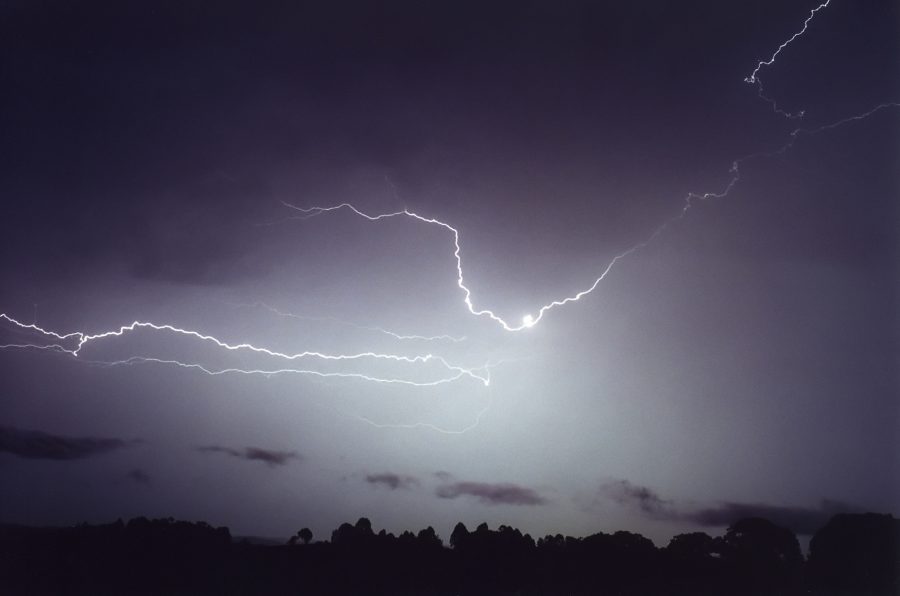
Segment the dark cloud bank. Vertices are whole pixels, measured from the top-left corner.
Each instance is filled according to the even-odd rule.
[[[546,503],[545,499],[532,489],[509,483],[456,482],[438,486],[436,493],[438,497],[446,499],[453,499],[463,496],[471,496],[477,498],[480,502],[489,504],[528,505],[540,505]]]
[[[285,465],[294,459],[301,459],[300,455],[293,451],[283,451],[266,449],[254,447],[247,447],[243,449],[236,449],[228,447],[214,445],[197,447],[197,450],[204,453],[223,453],[230,456],[251,461],[261,461],[272,467]]]
[[[386,472],[367,475],[365,479],[367,483],[377,486],[383,486],[392,490],[403,489],[409,489],[415,486],[419,483],[417,478],[410,476]]]
[[[435,495],[442,499],[455,499],[461,497],[473,497],[482,503],[493,505],[499,504],[516,505],[540,505],[546,502],[535,490],[512,483],[496,483],[461,481],[455,481],[452,475],[446,472],[438,472],[434,475],[443,483],[436,488]],[[420,484],[419,479],[413,476],[387,472],[366,475],[365,482],[375,486],[382,486],[391,490],[410,489]]]
[[[9,453],[21,458],[34,459],[56,460],[61,461],[83,459],[100,455],[124,448],[136,442],[115,438],[85,437],[73,437],[61,436],[33,430],[25,430],[8,427],[0,427],[0,453]]]
[[[832,516],[839,513],[849,513],[862,512],[860,508],[844,503],[824,499],[818,507],[797,507],[781,506],[759,503],[744,503],[724,502],[712,507],[686,512],[683,518],[703,526],[721,527],[729,525],[742,518],[755,517],[764,518],[802,535],[811,535],[823,527]]]
[[[473,497],[482,503],[492,505],[502,504],[511,505],[540,505],[546,502],[535,490],[512,483],[496,483],[461,481],[455,481],[452,475],[446,472],[438,472],[434,475],[443,483],[436,488],[435,495],[442,499],[455,499],[461,497]],[[385,487],[391,490],[410,489],[420,484],[417,477],[389,472],[370,474],[365,477],[366,482],[372,485]]]
[[[811,535],[824,526],[831,517],[839,513],[852,513],[861,512],[860,508],[839,501],[824,500],[816,507],[804,507],[782,506],[763,503],[744,503],[727,501],[704,507],[678,505],[674,501],[662,498],[652,489],[631,483],[623,479],[604,483],[600,490],[601,495],[619,504],[636,508],[649,517],[670,521],[686,521],[705,527],[726,527],[743,518],[764,518],[802,535]]]
[[[661,498],[651,489],[630,483],[627,479],[608,481],[602,485],[600,491],[601,495],[621,505],[632,506],[637,508],[645,514],[656,517],[664,517],[673,510],[672,502]]]

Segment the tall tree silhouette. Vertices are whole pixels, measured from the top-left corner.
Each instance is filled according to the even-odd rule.
[[[801,580],[803,558],[796,536],[789,530],[762,518],[747,518],[737,522],[728,528],[722,540],[722,555],[734,580],[739,583],[733,587],[737,593],[778,595],[798,592]]]
[[[831,596],[870,595],[900,595],[900,521],[889,515],[869,514],[856,515],[842,514],[834,516],[811,540],[808,570],[811,586],[815,594]]]

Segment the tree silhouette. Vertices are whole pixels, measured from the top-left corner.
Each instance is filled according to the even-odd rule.
[[[298,531],[297,535],[299,539],[303,541],[304,544],[309,544],[313,537],[312,531],[309,528],[305,527]]]
[[[451,533],[449,541],[452,548],[456,548],[460,547],[462,543],[466,540],[469,535],[469,531],[462,522],[458,522]]]
[[[428,526],[427,528],[420,531],[416,538],[421,548],[427,548],[442,547],[442,542],[432,527]]]
[[[747,518],[737,522],[728,528],[722,540],[722,555],[732,574],[739,584],[735,587],[739,593],[763,593],[773,595],[795,593],[799,588],[803,558],[796,536],[790,531],[762,518]]]
[[[312,532],[309,528],[305,527],[300,530],[293,536],[289,539],[288,544],[292,546],[296,545],[298,541],[302,541],[304,545],[308,545],[311,540],[313,536]]]
[[[810,543],[809,572],[810,584],[816,594],[831,596],[870,595],[900,595],[900,521],[889,515],[868,514],[859,515],[837,514],[821,529],[815,534]]]
[[[716,594],[727,593],[727,584],[723,580],[723,563],[721,556],[724,542],[719,538],[714,538],[703,532],[695,532],[674,536],[664,550],[664,573],[673,593],[695,596],[702,594]]]
[[[471,533],[461,522],[454,527],[448,549],[432,527],[396,536],[381,529],[376,535],[368,518],[339,525],[329,541],[311,542],[313,533],[304,527],[290,539],[291,546],[303,542],[305,547],[273,546],[233,542],[227,529],[169,519],[152,520],[141,518],[105,525],[49,529],[0,525],[0,592],[7,594],[286,594],[302,589],[304,594],[425,594],[431,596],[527,595],[549,596],[598,594],[624,596],[895,596],[900,593],[900,522],[889,515],[837,515],[812,538],[809,563],[803,561],[795,534],[762,518],[740,519],[719,538],[699,532],[677,535],[661,550],[645,537],[632,532],[598,533],[580,538],[558,534],[535,540],[513,527],[501,524],[495,531],[482,523]]]

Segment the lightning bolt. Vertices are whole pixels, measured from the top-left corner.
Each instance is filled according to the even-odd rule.
[[[621,260],[649,245],[671,225],[684,217],[693,206],[694,202],[726,198],[739,182],[741,165],[750,160],[784,153],[794,146],[799,137],[816,135],[855,122],[862,121],[885,109],[900,106],[896,101],[880,104],[866,112],[848,117],[816,128],[797,128],[790,133],[788,141],[774,150],[757,152],[734,160],[729,171],[731,177],[721,190],[700,193],[692,192],[685,197],[682,207],[677,214],[659,225],[646,239],[615,255],[588,287],[569,296],[549,302],[538,309],[535,315],[526,315],[520,323],[511,323],[489,309],[475,307],[472,300],[472,290],[465,284],[461,254],[460,233],[458,229],[446,222],[407,210],[371,215],[348,203],[325,207],[317,206],[303,208],[284,202],[285,206],[302,214],[293,218],[303,220],[340,210],[346,210],[368,221],[373,222],[396,217],[404,217],[423,223],[440,227],[451,233],[457,275],[456,283],[463,293],[463,301],[467,309],[472,315],[489,318],[508,332],[518,332],[536,326],[550,310],[576,302],[594,291]]]
[[[527,314],[517,323],[511,323],[489,309],[475,307],[472,301],[472,292],[465,282],[463,272],[459,230],[446,222],[418,214],[407,209],[400,211],[372,215],[364,212],[349,202],[331,206],[314,206],[305,208],[285,202],[281,203],[301,214],[295,219],[306,219],[342,209],[346,209],[371,222],[397,217],[406,217],[443,228],[452,234],[457,275],[457,285],[463,292],[463,300],[469,312],[475,316],[486,317],[498,324],[506,331],[517,332],[533,327],[543,319],[545,313],[554,308],[578,301],[595,290],[620,260],[645,247],[673,223],[684,216],[691,207],[694,200],[705,200],[727,196],[740,179],[740,163],[762,154],[754,154],[734,161],[730,170],[731,178],[723,190],[717,192],[689,193],[679,214],[663,223],[645,240],[614,256],[590,286],[572,295],[556,300],[540,307],[535,315]],[[810,11],[801,29],[779,45],[768,60],[761,60],[754,69],[744,80],[748,83],[757,85],[759,97],[771,104],[775,112],[790,118],[799,118],[805,115],[803,111],[792,114],[779,109],[774,100],[765,96],[759,72],[763,68],[774,64],[779,54],[789,45],[805,33],[818,12],[829,5],[831,0],[827,0]],[[818,133],[853,120],[863,119],[881,107],[869,113],[817,129]],[[791,139],[780,151],[785,151],[792,145],[801,128],[791,133]]]
[[[765,95],[762,82],[758,75],[760,70],[765,67],[772,66],[775,62],[779,54],[790,44],[806,32],[810,23],[815,17],[817,12],[827,7],[831,0],[827,0],[810,11],[809,15],[805,20],[801,29],[781,44],[774,52],[768,60],[760,60],[754,69],[744,80],[747,84],[755,84],[760,98],[771,105],[775,113],[779,114],[790,119],[796,119],[801,118],[806,114],[803,110],[793,113],[785,111],[779,108],[775,100]]]
[[[489,378],[474,375],[472,370],[489,370],[488,364],[480,369],[459,369],[457,374],[447,377],[425,382],[418,382],[400,378],[390,378],[378,377],[357,373],[324,372],[310,369],[287,368],[269,369],[246,369],[234,367],[214,369],[195,363],[186,363],[176,360],[136,356],[124,360],[114,361],[90,361],[91,363],[106,366],[114,366],[131,365],[141,363],[152,363],[175,366],[181,368],[199,371],[210,376],[216,376],[234,374],[263,376],[269,378],[273,376],[288,374],[307,375],[322,378],[334,378],[355,379],[384,384],[394,384],[418,387],[432,387],[452,382],[467,376],[472,376],[483,381],[485,386],[489,386]]]
[[[900,102],[887,102],[879,104],[870,110],[863,113],[847,117],[829,124],[824,125],[814,128],[798,128],[790,133],[792,140],[776,152],[782,153],[793,146],[794,143],[799,136],[806,135],[811,136],[832,130],[849,124],[867,119],[882,110],[893,108],[900,108]]]
[[[288,368],[258,369],[227,368],[211,369],[197,363],[188,363],[174,360],[144,357],[136,357],[110,362],[91,361],[96,364],[117,365],[126,365],[140,362],[166,364],[199,371],[211,375],[234,373],[269,376],[288,373],[309,375],[325,378],[333,377],[365,380],[378,383],[403,384],[422,387],[429,387],[447,383],[467,377],[478,381],[487,387],[490,383],[490,365],[473,368],[467,368],[453,364],[441,356],[430,353],[413,356],[379,353],[369,351],[350,354],[331,354],[315,351],[288,353],[278,351],[244,342],[233,344],[195,330],[185,329],[172,325],[138,321],[107,331],[91,334],[79,331],[63,334],[20,321],[5,313],[0,313],[1,318],[20,330],[35,332],[53,340],[75,343],[73,347],[68,348],[59,343],[42,344],[7,344],[0,347],[11,348],[53,350],[77,357],[88,344],[106,339],[120,337],[140,329],[147,329],[184,336],[205,342],[225,351],[246,351],[268,357],[289,361],[311,358],[329,361],[351,361],[368,359],[391,361],[406,364],[436,363],[451,374],[433,381],[415,381],[397,378],[384,378],[359,373],[323,372],[310,369]]]
[[[447,429],[431,423],[385,424],[360,416],[358,420],[378,428],[426,429],[447,434],[461,434],[476,428],[490,407],[491,369],[502,363],[489,363],[469,369],[430,352],[413,356],[365,351],[347,354],[331,354],[317,351],[283,352],[245,342],[231,343],[200,331],[139,320],[109,330],[91,334],[83,331],[60,333],[37,325],[36,306],[33,323],[24,323],[5,313],[0,313],[0,319],[10,324],[15,331],[39,336],[45,343],[22,342],[1,344],[0,348],[47,351],[62,353],[89,364],[108,367],[117,366],[152,365],[175,367],[213,376],[242,375],[269,377],[280,375],[301,375],[322,379],[341,378],[382,384],[432,387],[469,379],[488,387],[489,399],[472,424],[460,430]],[[468,312],[477,317],[487,318],[508,332],[520,332],[535,326],[553,309],[577,302],[597,289],[619,262],[650,244],[674,223],[684,218],[696,202],[726,198],[740,182],[742,165],[751,160],[771,157],[788,152],[802,137],[816,135],[869,118],[886,109],[900,107],[900,102],[881,103],[869,111],[814,128],[795,128],[784,144],[772,150],[758,152],[733,160],[726,184],[718,191],[688,193],[677,213],[656,228],[643,240],[612,257],[595,278],[580,291],[545,304],[516,322],[507,321],[492,310],[475,306],[472,292],[465,282],[459,230],[449,223],[408,210],[371,214],[349,203],[326,206],[302,207],[284,202],[285,206],[299,214],[290,218],[304,220],[342,210],[373,223],[392,218],[406,218],[422,224],[439,227],[451,235],[456,271],[456,282]],[[81,354],[87,346],[140,331],[144,330],[187,338],[225,353],[247,353],[281,362],[279,366],[247,368],[235,367],[214,367],[201,363],[146,356],[133,356],[111,361],[89,360]],[[443,370],[442,374],[429,380],[416,380],[399,376],[380,376],[354,372],[334,372],[299,366],[299,361],[309,361],[353,363],[386,362],[408,367],[432,366]],[[763,68],[773,66],[781,52],[805,33],[818,12],[829,6],[831,0],[827,0],[810,11],[801,29],[779,45],[768,59],[759,61],[744,82],[756,85],[759,97],[771,105],[775,112],[789,118],[801,118],[805,112],[790,113],[780,109],[774,100],[766,96],[759,74]],[[263,308],[280,317],[327,321],[383,334],[400,341],[441,342],[461,342],[466,338],[447,335],[424,335],[400,334],[380,327],[359,325],[330,317],[308,317],[285,312],[261,302],[250,305],[235,305]]]

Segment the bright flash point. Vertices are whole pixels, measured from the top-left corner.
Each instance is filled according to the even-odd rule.
[[[526,327],[531,327],[535,324],[535,320],[531,314],[528,314],[523,317],[522,322],[523,326]]]

